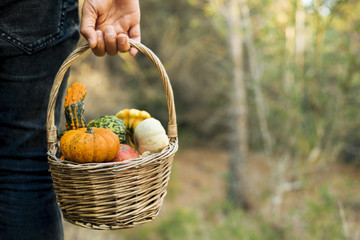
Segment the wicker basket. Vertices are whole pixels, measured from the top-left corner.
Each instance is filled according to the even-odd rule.
[[[178,147],[176,117],[172,88],[165,70],[157,56],[145,46],[137,42],[130,40],[130,45],[136,48],[150,59],[159,71],[166,95],[169,114],[168,136],[171,143],[162,152],[132,160],[123,162],[91,163],[79,164],[65,160],[60,160],[58,156],[59,148],[59,143],[57,139],[57,129],[54,123],[54,110],[59,88],[65,73],[72,63],[83,53],[89,50],[87,43],[81,45],[71,53],[60,68],[56,76],[51,90],[47,115],[48,159],[53,180],[56,197],[65,220],[72,223],[83,227],[95,229],[117,229],[130,228],[151,221],[158,215],[164,199],[170,175],[173,158]]]

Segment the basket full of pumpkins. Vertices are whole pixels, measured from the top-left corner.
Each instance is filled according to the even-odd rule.
[[[82,54],[89,50],[89,46],[85,43],[76,48],[63,63],[56,76],[51,90],[47,114],[48,161],[57,200],[65,220],[72,223],[83,227],[102,230],[131,228],[153,220],[159,213],[165,197],[173,159],[178,147],[176,117],[173,93],[170,82],[164,67],[156,55],[143,44],[130,40],[130,45],[136,48],[145,55],[153,62],[159,73],[163,84],[167,101],[169,116],[168,127],[166,131],[160,122],[145,110],[133,109],[121,109],[114,113],[99,117],[87,123],[84,118],[84,101],[87,91],[85,85],[78,82],[74,83],[68,88],[64,102],[66,129],[60,133],[54,123],[57,95],[64,76],[71,64]]]

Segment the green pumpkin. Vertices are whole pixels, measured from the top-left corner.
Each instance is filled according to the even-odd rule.
[[[125,142],[126,136],[126,127],[124,122],[120,119],[119,119],[115,116],[101,116],[101,117],[88,123],[87,127],[93,127],[104,128],[112,130],[118,137],[120,141],[120,143]]]

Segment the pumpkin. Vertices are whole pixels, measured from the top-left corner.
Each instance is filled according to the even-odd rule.
[[[85,128],[86,126],[85,120],[83,115],[84,109],[84,101],[86,94],[86,86],[81,83],[75,82],[77,83],[73,83],[71,87],[67,89],[67,93],[65,97],[65,100],[64,105],[65,109],[66,129],[69,130],[74,130],[80,128]]]
[[[112,131],[118,136],[120,143],[123,143],[126,139],[126,127],[123,121],[115,116],[101,116],[101,117],[95,120],[90,121],[87,126],[90,127],[94,127],[110,129]]]
[[[142,154],[146,152],[155,153],[159,152],[167,146],[168,146],[169,142],[168,136],[166,134],[165,130],[161,124],[160,121],[154,118],[148,118],[139,123],[135,129],[134,133],[135,141],[138,147],[140,153]]]
[[[98,163],[102,162],[111,161],[115,156],[119,150],[120,146],[119,140],[116,134],[111,131],[112,130],[101,128],[89,127],[87,128],[81,128],[74,130],[70,130],[66,132],[63,136],[60,141],[60,146],[61,152],[65,159],[76,162],[81,163]]]
[[[139,123],[145,119],[150,118],[151,118],[150,114],[146,111],[135,109],[123,109],[116,114],[116,117],[124,121],[126,128],[133,132],[136,127]]]
[[[112,161],[113,162],[120,162],[124,161],[128,159],[132,159],[139,158],[141,154],[132,147],[128,145],[124,144],[120,144],[120,148],[118,152]]]

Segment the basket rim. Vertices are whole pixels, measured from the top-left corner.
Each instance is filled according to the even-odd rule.
[[[176,139],[171,141],[170,141],[168,146],[164,148],[161,152],[157,153],[153,153],[147,156],[130,159],[124,161],[118,162],[113,162],[91,163],[79,163],[67,160],[63,160],[57,157],[54,153],[55,151],[48,151],[47,153],[48,157],[48,161],[51,165],[55,165],[60,166],[64,168],[69,168],[83,170],[93,170],[107,168],[112,168],[112,170],[117,170],[115,169],[122,170],[137,167],[140,165],[147,164],[163,159],[175,154],[178,149],[178,140]]]

